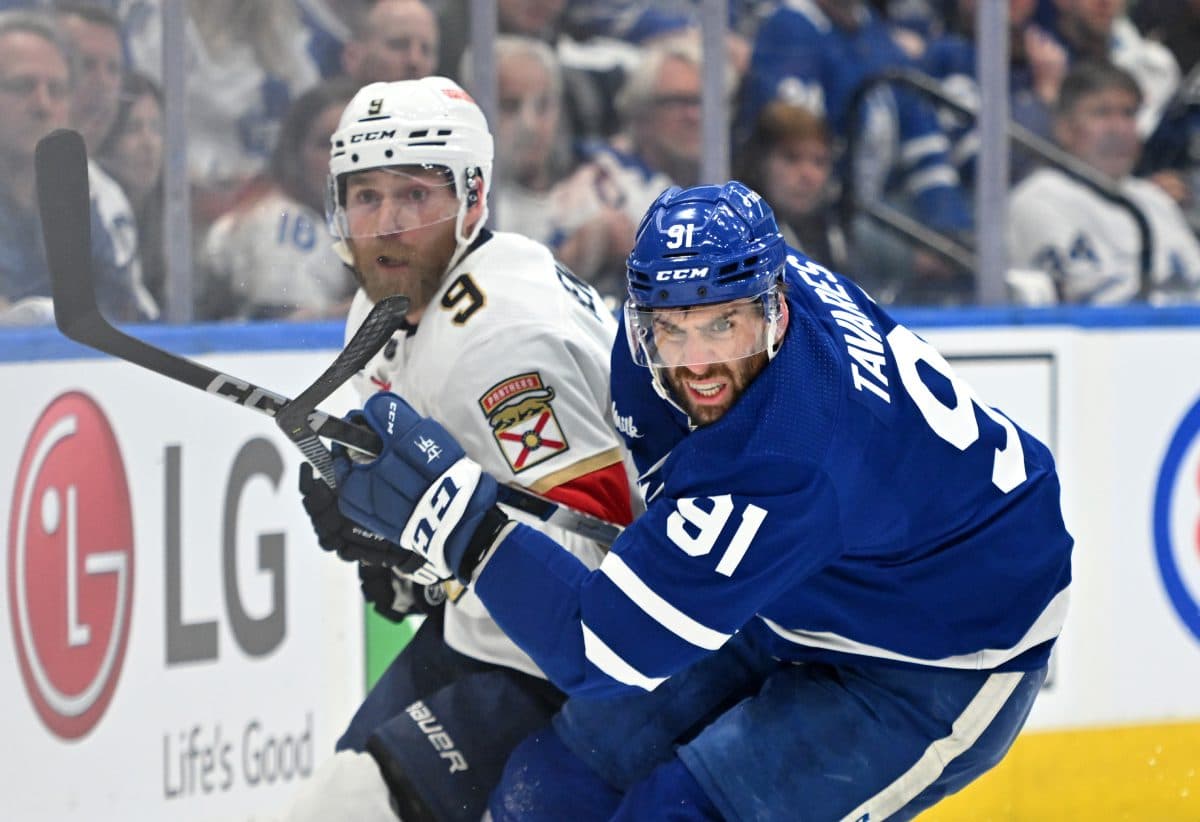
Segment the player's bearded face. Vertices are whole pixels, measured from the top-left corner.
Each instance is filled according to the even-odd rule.
[[[727,362],[669,368],[663,370],[666,382],[677,402],[695,425],[706,425],[718,421],[731,407],[741,394],[766,365],[769,359],[765,351],[751,356]]]
[[[346,209],[356,270],[361,284],[373,302],[397,294],[407,295],[418,312],[436,295],[456,248],[456,219],[459,203],[452,185],[436,170],[419,169],[403,174],[381,169],[353,175],[347,182]]]
[[[720,419],[769,361],[765,348],[769,329],[759,300],[742,300],[705,307],[655,311],[653,322],[658,361],[665,365],[660,372],[675,399],[696,425],[705,425]]]

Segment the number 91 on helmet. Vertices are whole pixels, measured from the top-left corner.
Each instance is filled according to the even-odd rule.
[[[741,359],[766,351],[771,358],[779,346],[779,323],[783,309],[782,283],[786,246],[770,208],[757,193],[735,180],[722,186],[672,187],[660,195],[650,207],[637,230],[634,247],[627,260],[628,296],[624,311],[633,360],[646,367],[698,366]]]

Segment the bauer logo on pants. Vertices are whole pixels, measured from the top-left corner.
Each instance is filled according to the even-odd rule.
[[[1160,574],[1173,607],[1196,638],[1200,641],[1200,401],[1197,401],[1183,419],[1170,442],[1159,473],[1154,504],[1154,542]]]
[[[104,413],[90,397],[72,391],[56,398],[39,418],[30,435],[16,476],[8,530],[7,559],[10,621],[25,687],[40,719],[58,738],[76,739],[88,734],[105,714],[120,674],[130,627],[134,569],[132,511],[127,480],[118,444]]]
[[[566,450],[569,446],[559,426],[551,404],[555,396],[554,389],[544,384],[538,372],[531,372],[511,377],[496,384],[479,399],[479,404],[493,430],[496,442],[515,475]]]

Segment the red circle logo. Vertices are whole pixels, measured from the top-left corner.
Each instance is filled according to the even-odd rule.
[[[22,457],[14,488],[8,539],[8,586],[10,617],[24,683],[40,718],[53,733],[64,739],[80,739],[96,726],[111,700],[120,672],[129,634],[134,575],[134,551],[131,501],[121,454],[112,429],[100,407],[83,393],[71,392],[56,398],[38,419]]]

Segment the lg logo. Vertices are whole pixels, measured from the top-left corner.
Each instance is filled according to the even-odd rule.
[[[104,413],[89,397],[73,391],[55,399],[35,424],[16,476],[8,537],[8,589],[10,614],[22,677],[39,717],[53,733],[64,739],[78,739],[92,730],[105,713],[119,677],[129,634],[134,575],[134,540],[129,489],[119,448]]]

